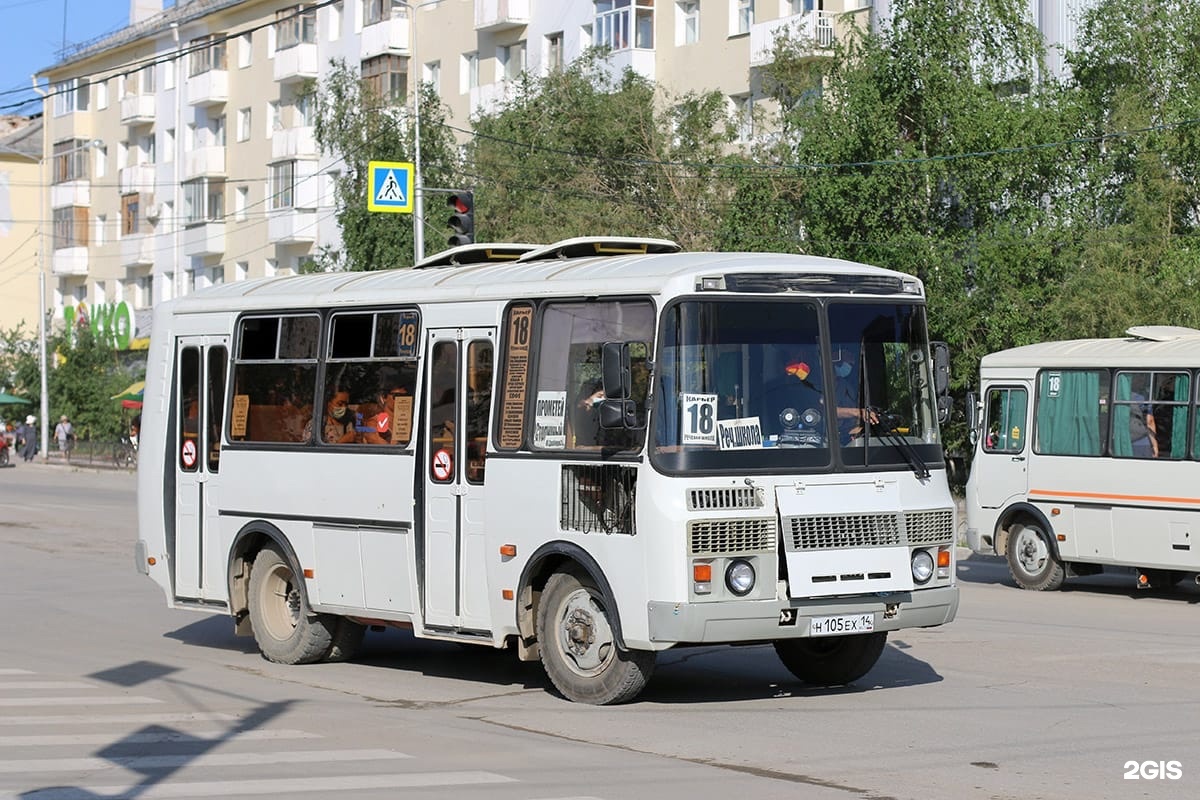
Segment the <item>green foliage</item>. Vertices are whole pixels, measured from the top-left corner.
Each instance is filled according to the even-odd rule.
[[[80,437],[94,439],[115,439],[121,431],[119,403],[110,399],[138,377],[122,361],[121,353],[102,339],[94,336],[89,328],[81,327],[76,330],[71,344],[61,335],[54,336],[48,344],[51,355],[57,365],[49,372],[48,383],[51,428],[62,414],[68,415]]]
[[[337,60],[325,78],[313,91],[316,101],[314,134],[323,151],[341,155],[344,165],[336,186],[343,251],[322,250],[315,261],[322,270],[370,271],[412,265],[414,248],[412,216],[367,211],[368,167],[370,161],[414,161],[416,148],[412,111],[379,97],[361,82],[356,70]],[[450,128],[446,124],[446,111],[430,85],[423,85],[420,98],[422,183],[428,187],[450,187],[458,179],[457,150]],[[426,224],[425,239],[432,242],[445,238],[435,194],[432,201],[426,200],[427,218],[438,224]],[[442,248],[426,247],[428,253]]]

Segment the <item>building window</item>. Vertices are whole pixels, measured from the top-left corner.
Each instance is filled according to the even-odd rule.
[[[202,178],[182,183],[184,203],[184,221],[185,225],[224,221],[224,200],[225,180]]]
[[[736,141],[744,143],[750,141],[753,136],[753,103],[750,95],[735,95],[730,97],[731,114],[736,130]]]
[[[699,41],[700,25],[700,5],[699,0],[685,0],[676,3],[676,45],[687,45],[694,44]]]
[[[654,9],[652,0],[597,0],[594,4],[595,12],[595,45],[609,48],[614,51],[628,50],[631,46],[640,49],[654,49]]]
[[[243,108],[238,110],[237,115],[237,130],[236,128],[237,141],[241,142],[249,140],[251,135],[251,108]]]
[[[53,158],[53,169],[52,182],[56,184],[77,180],[86,180],[88,175],[88,164],[87,160],[88,140],[73,139],[55,143],[52,148]]]
[[[175,86],[175,77],[177,60],[171,59],[164,64],[164,90],[172,90]]]
[[[343,20],[344,6],[342,2],[337,2],[329,7],[328,16],[328,37],[330,42],[337,41],[340,37]]]
[[[247,279],[249,266],[248,262],[235,262],[235,270],[234,281],[243,281]]]
[[[225,281],[225,268],[221,264],[210,269],[208,277],[209,285],[222,285]]]
[[[297,6],[292,8],[276,12],[275,30],[276,34],[276,52],[303,44],[316,44],[317,13],[315,8],[301,6]]]
[[[95,171],[95,178],[103,178],[107,173],[107,146],[96,146]]]
[[[138,89],[138,93],[144,95],[153,95],[156,91],[156,69],[155,65],[149,65],[140,70],[138,74],[139,85]]]
[[[77,111],[88,111],[89,84],[85,80],[76,78],[60,82],[54,85],[54,92],[53,115],[57,117],[76,112]]]
[[[407,94],[407,58],[392,54],[385,54],[361,61],[361,71],[364,90],[378,98],[400,103],[405,101]]]
[[[138,192],[121,196],[121,220],[120,233],[122,237],[133,235],[141,232],[141,200]]]
[[[275,210],[293,208],[295,199],[295,160],[269,165],[269,210]]]
[[[363,25],[371,25],[386,21],[393,18],[407,18],[408,13],[407,4],[401,0],[363,0]]]
[[[423,83],[431,85],[435,94],[440,95],[440,61],[429,62],[424,65],[422,78]]]
[[[175,143],[175,128],[165,129],[164,136],[164,163],[168,163],[174,161]]]
[[[95,217],[94,230],[94,244],[98,246],[103,245],[105,242],[107,219],[106,215],[98,215]]]
[[[247,68],[251,66],[252,62],[252,36],[249,32],[238,37],[238,68]]]
[[[277,101],[268,101],[267,126],[266,134],[267,138],[271,138],[274,132],[282,129],[281,104]]]
[[[526,42],[522,41],[511,45],[498,47],[497,56],[500,64],[502,81],[515,81],[525,69]]]
[[[96,88],[96,98],[98,110],[106,110],[109,104],[108,89],[108,81],[101,81],[95,84]]]
[[[732,14],[731,23],[731,35],[737,35],[749,33],[750,29],[754,22],[754,0],[732,0],[731,10]]]
[[[546,36],[546,52],[545,61],[547,73],[561,70],[564,66],[563,43],[563,36],[562,32],[556,32]]]
[[[190,51],[189,70],[189,76],[197,76],[213,70],[227,70],[226,51],[226,42],[224,36],[206,36],[193,39],[189,44]]]
[[[150,134],[139,138],[139,151],[138,155],[140,164],[156,164],[156,140],[154,134]]]
[[[460,71],[460,93],[466,93],[473,89],[479,88],[479,56],[478,52],[465,53],[461,58]]]
[[[89,222],[88,209],[84,207],[67,207],[53,210],[53,249],[59,249],[73,247],[86,247],[88,243],[88,226]]]
[[[248,205],[248,198],[249,186],[241,186],[236,188],[235,199],[234,217],[236,221],[244,221],[246,218],[246,209]]]

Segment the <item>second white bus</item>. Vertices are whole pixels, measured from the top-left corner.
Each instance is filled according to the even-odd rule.
[[[975,450],[966,493],[967,540],[974,552],[1006,556],[1015,583],[1028,590],[1058,589],[1068,576],[1097,574],[1107,568],[1133,568],[1139,587],[1164,586],[1196,578],[1200,567],[1200,423],[1200,330],[1165,326],[1130,328],[1127,338],[1046,342],[988,354],[980,362],[980,405],[974,417]]]

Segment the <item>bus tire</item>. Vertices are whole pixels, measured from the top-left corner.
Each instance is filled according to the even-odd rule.
[[[266,546],[257,554],[251,570],[249,592],[249,611],[254,637],[262,654],[267,660],[284,664],[312,663],[324,659],[331,651],[336,618],[311,612],[302,581],[297,579],[297,570],[275,546]]]
[[[537,614],[537,634],[541,659],[545,672],[557,690],[570,701],[599,705],[619,704],[631,700],[643,689],[653,671],[656,655],[650,651],[624,650],[618,647],[605,605],[605,598],[592,579],[582,572],[570,571],[552,574],[542,593]]]
[[[338,617],[334,625],[330,649],[324,660],[330,662],[341,662],[350,660],[356,655],[361,645],[367,630],[366,626],[344,617]]]
[[[1036,522],[1028,521],[1024,523],[1015,523],[1011,527],[1007,541],[1006,554],[1011,575],[1018,586],[1023,589],[1038,591],[1050,591],[1060,589],[1065,578],[1064,565],[1056,557],[1047,532]]]
[[[870,633],[841,636],[777,640],[773,644],[780,661],[795,677],[806,683],[819,686],[835,686],[848,684],[866,675],[874,666],[881,655],[886,644],[887,632]]]

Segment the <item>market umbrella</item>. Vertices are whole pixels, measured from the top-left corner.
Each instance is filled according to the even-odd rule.
[[[5,392],[0,392],[0,405],[17,404],[26,404],[34,402],[28,399],[19,397]]]
[[[118,394],[111,397],[112,400],[120,400],[123,408],[140,408],[142,405],[145,383],[144,381],[137,381]]]

